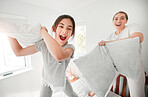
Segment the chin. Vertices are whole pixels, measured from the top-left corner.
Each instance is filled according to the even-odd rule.
[[[63,46],[63,44],[64,46],[66,42],[59,42],[59,44]]]

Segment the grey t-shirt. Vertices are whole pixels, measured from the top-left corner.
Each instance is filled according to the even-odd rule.
[[[52,56],[47,47],[44,41],[45,40],[41,40],[35,43],[35,45],[36,49],[41,52],[42,52],[43,60],[44,63],[43,68],[43,72],[42,70],[43,76],[42,74],[43,78],[43,84],[46,85],[50,86],[51,84],[54,87],[60,87],[64,86],[65,82],[65,72],[68,64],[70,60],[73,56],[73,54],[69,59],[59,62]],[[70,47],[68,48],[73,48],[71,49],[75,50],[74,46],[71,44],[66,43],[62,48],[64,49]]]

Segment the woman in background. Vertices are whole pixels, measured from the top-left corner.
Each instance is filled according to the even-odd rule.
[[[107,43],[121,40],[131,38],[139,37],[139,42],[142,43],[143,41],[143,34],[138,25],[134,24],[133,24],[126,26],[124,25],[126,24],[128,20],[128,16],[125,12],[121,11],[117,12],[113,17],[113,24],[116,30],[117,31],[113,32],[108,38],[108,41],[103,41],[99,42],[100,47],[101,46],[103,46]],[[145,97],[145,92],[144,88],[145,82],[145,78],[144,67],[142,63],[141,66],[141,73],[140,77],[138,81],[136,81],[132,79],[127,77],[127,79],[129,87],[131,97]],[[119,74],[118,71],[115,78],[116,80],[116,78]],[[140,52],[141,54],[141,51]]]

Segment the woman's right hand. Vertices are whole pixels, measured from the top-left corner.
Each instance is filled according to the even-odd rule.
[[[104,45],[108,42],[106,41],[102,41],[104,40],[100,41],[99,44],[98,42],[99,46],[106,46]]]

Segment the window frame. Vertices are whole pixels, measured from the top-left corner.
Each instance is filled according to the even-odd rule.
[[[1,66],[2,68],[7,70],[5,71],[4,69],[4,71],[0,73],[0,80],[10,77],[16,75],[26,72],[32,70],[31,63],[31,55],[27,56],[23,56],[24,60],[22,60],[26,63],[24,63],[24,67],[20,67],[19,69],[16,65],[15,67],[5,66],[5,64],[2,66],[1,64],[0,68]],[[23,16],[8,14],[4,13],[0,13],[0,18],[10,18],[22,20],[26,22],[27,24],[27,18]],[[5,62],[5,60],[3,61]],[[16,63],[17,65],[17,62]]]

